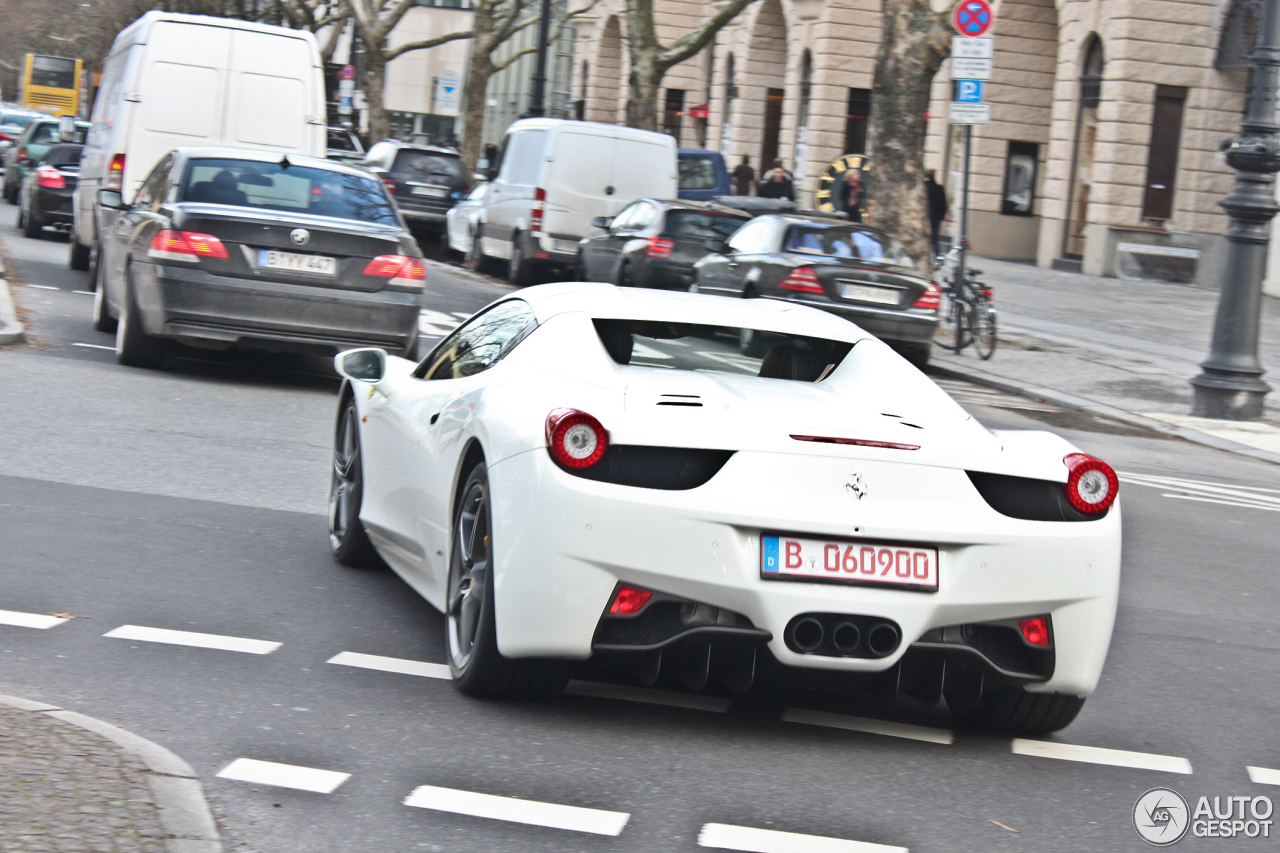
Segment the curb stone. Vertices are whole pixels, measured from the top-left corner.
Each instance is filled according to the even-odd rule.
[[[17,319],[15,306],[6,280],[3,259],[0,259],[0,346],[6,346],[21,343],[25,337],[25,328]]]
[[[1228,452],[1250,457],[1275,464],[1280,464],[1280,454],[1248,446],[1186,427],[1177,426],[1130,412],[1110,405],[1027,382],[996,376],[977,370],[930,363],[927,370],[948,378],[963,380],[1027,398],[1049,402],[1062,407],[1143,428],[1149,431],[1182,439]]]
[[[0,694],[0,704],[23,711],[45,714],[110,740],[148,767],[148,783],[156,803],[161,824],[172,837],[166,840],[166,853],[223,853],[223,847],[201,785],[192,767],[177,755],[157,744],[106,722],[53,705]]]

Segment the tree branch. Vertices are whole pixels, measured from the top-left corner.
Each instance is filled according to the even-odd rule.
[[[658,53],[655,59],[655,66],[664,72],[672,66],[684,61],[697,53],[710,42],[717,32],[755,0],[731,0],[717,14],[696,29],[689,32]]]
[[[500,62],[494,64],[493,69],[494,73],[498,72],[508,67],[518,59],[526,55],[536,52],[537,48],[536,45],[519,50]]]
[[[474,37],[474,31],[469,30],[456,32],[424,40],[405,43],[383,51],[384,58],[389,61],[405,53],[412,51],[432,48],[450,42],[463,39],[470,39]]]

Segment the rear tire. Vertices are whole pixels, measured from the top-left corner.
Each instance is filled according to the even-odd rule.
[[[356,406],[349,394],[340,412],[335,429],[335,434],[328,517],[330,547],[334,558],[343,565],[357,567],[372,564],[374,557],[374,549],[359,518],[363,494],[362,460]]]
[[[980,730],[1014,734],[1044,735],[1065,728],[1075,719],[1085,703],[1085,697],[1063,694],[1031,693],[1020,687],[1004,687],[985,691],[977,701],[951,693],[944,694],[949,708],[954,716],[967,727]]]
[[[116,333],[118,324],[116,318],[111,316],[107,299],[106,288],[103,280],[104,276],[101,263],[95,264],[94,281],[93,328],[97,331],[107,333]]]
[[[475,272],[482,274],[491,274],[493,265],[491,260],[484,253],[481,233],[477,232],[473,237],[471,251],[467,258],[471,264],[471,269]]]
[[[614,284],[619,287],[635,287],[629,271],[629,264],[624,260],[619,266],[616,274]]]
[[[24,207],[19,210],[19,218],[23,236],[32,239],[42,239],[43,235],[43,227],[39,220],[31,214]]]
[[[124,293],[121,299],[121,310],[116,331],[116,354],[118,363],[126,366],[156,369],[162,368],[167,347],[165,342],[146,334],[143,330],[136,300],[132,269],[126,270]]]
[[[517,234],[512,243],[511,255],[508,266],[508,282],[516,286],[525,287],[533,284],[534,274],[533,264],[525,256],[521,243],[521,235]]]
[[[4,184],[4,190],[3,194],[6,201],[10,204],[17,205],[18,193],[18,189],[17,185],[6,180]]]
[[[974,307],[972,317],[974,322],[973,337],[976,349],[981,359],[988,360],[992,357],[996,348],[997,338],[996,311],[983,300]]]
[[[568,665],[560,661],[535,659],[506,659],[497,649],[494,599],[491,509],[492,505],[485,463],[481,462],[474,467],[466,479],[454,520],[446,605],[447,627],[447,652],[454,683],[462,693],[476,697],[502,699],[539,698],[560,693],[568,679]]]
[[[75,271],[89,271],[92,252],[91,247],[83,245],[79,241],[73,226],[70,236],[68,256],[68,268]]]

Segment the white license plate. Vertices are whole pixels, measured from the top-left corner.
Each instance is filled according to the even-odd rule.
[[[858,284],[847,284],[842,284],[842,296],[847,299],[851,299],[882,304],[895,305],[899,304],[901,291],[897,289]]]
[[[580,246],[578,242],[555,239],[552,239],[553,250],[560,253],[577,254],[579,250]]]
[[[412,194],[433,197],[443,197],[449,192],[447,188],[427,186],[414,186],[412,189]]]
[[[938,587],[938,551],[933,548],[861,541],[817,539],[766,534],[762,539],[761,577],[767,579],[808,579],[896,586],[935,591]]]
[[[333,276],[336,272],[336,259],[324,256],[299,254],[269,250],[259,250],[258,263],[259,268],[283,270]]]

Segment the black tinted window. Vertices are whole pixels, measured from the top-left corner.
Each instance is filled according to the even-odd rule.
[[[679,190],[690,190],[714,189],[716,185],[716,178],[714,162],[710,157],[681,157],[678,162],[679,180]]]
[[[789,229],[784,244],[784,250],[788,252],[854,259],[911,267],[915,265],[897,240],[876,232],[839,225],[816,225],[793,226]]]
[[[48,150],[40,162],[52,166],[79,166],[81,159],[82,147],[77,145],[55,145]]]
[[[444,340],[418,369],[419,376],[429,380],[461,378],[482,372],[498,360],[536,324],[534,313],[528,304],[517,298],[500,303],[469,321]]]
[[[451,177],[463,177],[464,174],[460,158],[444,154],[404,149],[398,152],[391,171],[426,177],[432,175]]]
[[[698,240],[725,240],[739,229],[746,220],[738,217],[687,210],[673,210],[667,213],[664,233],[670,237]]]
[[[371,178],[348,173],[295,165],[286,166],[281,162],[263,162],[229,159],[195,159],[188,164],[181,201],[242,206],[354,220],[389,225],[398,225],[399,221],[381,183]]]
[[[335,150],[359,152],[360,150],[356,143],[347,132],[330,130],[328,133],[328,148]]]

